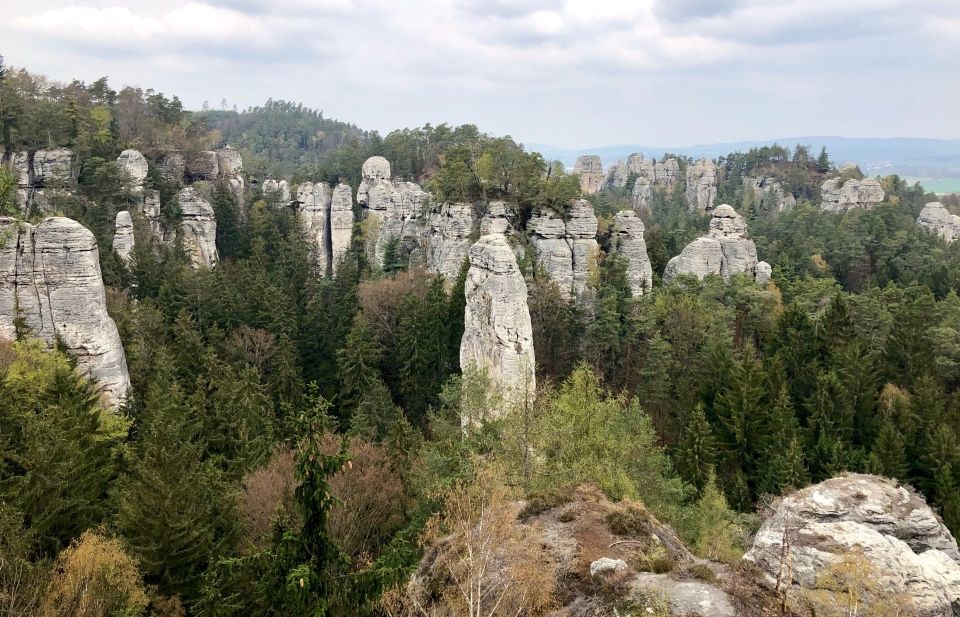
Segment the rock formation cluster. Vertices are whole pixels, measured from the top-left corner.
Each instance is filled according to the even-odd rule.
[[[65,190],[72,182],[74,177],[73,152],[66,148],[39,149],[34,152],[14,152],[3,154],[2,162],[13,174],[17,179],[16,200],[20,213],[25,216],[34,211],[45,213],[50,211],[49,197],[56,192]]]
[[[883,201],[885,194],[879,180],[872,178],[866,178],[859,180],[852,178],[842,182],[842,178],[832,178],[824,182],[821,187],[822,200],[821,209],[825,211],[838,212],[845,212],[852,209],[861,208],[869,209],[874,207]]]
[[[941,521],[917,494],[891,480],[874,476],[852,474],[831,479],[791,494],[781,501],[772,515],[762,525],[744,559],[756,565],[768,585],[775,586],[778,580],[798,588],[813,588],[824,571],[852,555],[861,555],[871,567],[870,579],[890,594],[903,594],[905,600],[918,615],[951,617],[960,611],[960,552],[956,542]],[[789,556],[789,563],[782,563],[785,554]]]
[[[946,241],[951,243],[960,237],[960,216],[951,214],[941,202],[930,202],[925,205],[918,216],[917,224],[934,232]]]
[[[528,224],[528,228],[532,233],[532,240],[537,250],[539,262],[562,291],[581,301],[588,287],[589,280],[597,271],[599,255],[599,245],[596,239],[598,223],[591,204],[585,200],[575,200],[570,206],[566,223],[549,210],[541,209],[534,213]]]
[[[770,266],[764,262],[758,262],[755,243],[748,237],[745,220],[728,204],[722,204],[713,211],[708,233],[688,244],[680,254],[674,257],[668,262],[663,276],[664,282],[668,282],[682,274],[692,274],[701,279],[710,274],[717,274],[726,279],[736,273],[743,273],[756,278],[759,265],[762,278],[769,278]]]
[[[116,325],[108,314],[96,240],[92,233],[74,220],[62,217],[50,217],[35,226],[8,218],[0,218],[0,237],[4,239],[0,252],[0,336],[11,340],[16,337],[16,321],[19,317],[32,335],[45,341],[51,346],[61,342],[76,359],[78,370],[95,380],[101,388],[101,401],[107,406],[115,408],[125,399],[130,383],[126,360]]]
[[[765,176],[758,177],[743,177],[744,190],[752,191],[754,200],[760,210],[767,212],[781,212],[793,208],[796,204],[796,199],[793,194],[784,189],[783,185],[773,177]]]
[[[179,193],[178,197],[182,218],[181,229],[183,246],[189,256],[194,267],[201,268],[210,268],[218,262],[218,255],[216,245],[216,222],[213,207],[194,187],[184,187]]]
[[[482,225],[485,233],[469,250],[470,265],[465,284],[465,301],[464,330],[460,350],[460,366],[466,370],[473,369],[485,373],[495,391],[501,394],[499,408],[492,411],[498,418],[526,401],[531,401],[535,391],[535,362],[531,321],[527,303],[527,288],[514,254],[503,232],[505,221],[496,212]],[[463,418],[466,426],[482,418]]]
[[[625,187],[631,174],[635,174],[639,177],[645,178],[649,183],[658,185],[670,190],[676,181],[679,170],[679,162],[674,158],[665,158],[659,162],[654,159],[646,159],[642,153],[633,153],[628,156],[626,163],[620,160],[609,167],[605,184],[609,188],[621,188]]]
[[[342,183],[333,189],[325,182],[312,183],[307,182],[299,185],[296,200],[292,203],[300,218],[302,230],[314,243],[318,264],[322,271],[326,272],[328,267],[334,273],[344,252],[349,248],[354,223],[353,202],[353,194],[350,186]]]
[[[613,253],[618,255],[626,260],[626,272],[633,296],[638,297],[652,289],[653,279],[651,266],[646,247],[644,236],[645,227],[643,221],[632,211],[621,211],[615,216],[610,235],[610,247]]]
[[[376,263],[382,265],[388,241],[395,240],[409,250],[418,247],[425,225],[423,207],[428,201],[428,195],[417,184],[396,179],[391,180],[390,163],[382,156],[374,156],[365,161],[362,168],[362,179],[357,192],[357,201],[364,209],[370,254]]]
[[[717,166],[712,160],[702,159],[687,167],[686,174],[686,186],[685,197],[690,211],[708,212],[712,210],[717,191]]]
[[[468,255],[471,243],[471,235],[474,225],[474,213],[472,204],[462,203],[442,204],[439,209],[431,214],[429,234],[427,239],[426,264],[428,270],[443,275],[447,285],[451,285],[458,277],[462,266]]]
[[[593,194],[599,191],[602,187],[604,180],[601,158],[596,155],[581,155],[576,160],[573,173],[579,175],[581,189],[584,194]]]

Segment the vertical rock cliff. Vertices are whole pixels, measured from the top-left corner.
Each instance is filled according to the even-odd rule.
[[[112,246],[113,250],[120,258],[125,263],[129,263],[135,244],[133,222],[129,211],[121,211],[117,213],[115,223],[115,233]]]
[[[717,190],[717,171],[715,163],[711,160],[703,159],[688,167],[686,173],[686,197],[688,208],[692,211],[708,212],[712,210]]]
[[[934,232],[946,241],[951,243],[960,237],[960,216],[951,214],[940,202],[930,202],[925,205],[918,216],[917,224]]]
[[[204,199],[194,187],[185,187],[179,193],[179,203],[182,215],[181,234],[184,248],[189,256],[194,267],[201,268],[210,268],[218,262],[218,255],[216,245],[216,222],[213,209],[210,203]]]
[[[632,211],[622,211],[616,214],[611,230],[610,247],[613,253],[620,256],[626,260],[627,268],[627,277],[634,297],[639,297],[651,289],[653,284],[652,269],[647,252],[644,236],[645,227],[642,220]]]
[[[349,249],[354,225],[353,198],[352,188],[347,184],[339,183],[332,193],[329,223],[330,227],[330,259],[331,271],[335,274],[339,262],[343,254]]]
[[[474,221],[473,205],[466,203],[454,203],[452,204],[442,204],[439,209],[432,214],[427,244],[426,266],[429,271],[443,275],[448,287],[454,283],[459,275],[462,265],[467,258],[471,242],[470,235],[473,229]]]
[[[116,326],[108,314],[96,240],[91,232],[75,221],[62,217],[51,217],[35,226],[0,217],[0,238],[4,239],[0,251],[0,336],[12,340],[16,335],[15,320],[19,317],[34,336],[42,339],[52,346],[60,341],[77,360],[78,370],[95,380],[101,387],[101,401],[107,406],[115,408],[125,399],[130,383],[124,352]]]
[[[582,155],[577,158],[574,168],[573,173],[578,175],[580,179],[581,190],[585,194],[592,194],[598,192],[602,186],[605,180],[600,157],[596,155]]]

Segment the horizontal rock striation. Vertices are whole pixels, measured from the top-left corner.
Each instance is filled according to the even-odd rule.
[[[570,294],[579,301],[583,300],[590,282],[598,271],[599,247],[596,238],[598,223],[591,204],[585,200],[575,200],[570,206],[566,222],[547,209],[536,210],[526,227],[532,233],[532,241],[537,251],[538,261],[550,277],[564,293]]]
[[[461,203],[442,204],[439,209],[431,214],[429,233],[427,239],[426,264],[428,271],[442,275],[449,288],[458,278],[462,267],[468,256],[475,219],[472,204]]]
[[[686,171],[686,186],[685,197],[690,211],[708,212],[712,210],[717,191],[717,169],[715,164],[712,160],[702,159],[694,164],[689,166]]]
[[[651,289],[653,282],[652,269],[646,247],[644,236],[645,227],[643,222],[633,211],[621,211],[615,216],[610,235],[610,247],[613,253],[626,260],[626,272],[633,296],[638,298]]]
[[[842,178],[833,178],[824,182],[821,187],[822,200],[821,209],[825,211],[838,212],[846,212],[852,209],[861,208],[872,208],[881,203],[886,195],[879,181],[873,178],[866,178],[859,180],[852,178],[842,182]]]
[[[33,335],[46,341],[51,347],[60,341],[76,359],[78,370],[93,379],[100,387],[101,403],[114,409],[125,400],[130,383],[124,352],[116,326],[108,313],[96,241],[92,233],[74,220],[62,217],[50,217],[35,226],[0,217],[0,235],[4,240],[0,253],[0,335],[11,340],[16,336],[15,319],[20,318]]]
[[[755,279],[758,262],[755,244],[748,236],[745,221],[730,205],[722,204],[713,211],[708,233],[690,243],[683,251],[668,262],[663,277],[665,282],[669,282],[681,274],[691,274],[701,279],[711,274],[717,274],[726,279],[736,273],[744,273]]]
[[[216,246],[216,222],[213,207],[193,186],[181,189],[178,196],[180,208],[182,214],[181,233],[184,248],[189,256],[194,267],[199,268],[210,268],[218,262],[218,254]]]

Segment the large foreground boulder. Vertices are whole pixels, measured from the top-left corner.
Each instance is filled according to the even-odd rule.
[[[102,404],[115,409],[126,397],[130,382],[125,355],[115,323],[108,314],[96,240],[92,233],[74,220],[62,217],[47,218],[35,226],[4,217],[0,219],[0,237],[3,241],[0,247],[0,336],[12,340],[16,337],[18,317],[34,337],[43,338],[51,347],[61,342],[77,361],[77,369],[99,383]]]
[[[822,580],[831,570],[862,559],[861,574],[882,591],[898,597],[905,614],[952,617],[960,614],[960,553],[955,539],[920,496],[891,480],[874,476],[854,474],[831,479],[794,493],[783,499],[757,533],[752,548],[743,558],[761,571],[767,585],[789,591],[823,589]]]
[[[465,301],[464,331],[460,351],[460,364],[463,369],[484,372],[503,400],[494,414],[499,418],[526,400],[531,402],[535,389],[535,363],[531,321],[527,301],[527,288],[512,249],[503,233],[491,233],[480,238],[469,250],[470,266],[465,283]],[[465,425],[482,419],[464,418]]]

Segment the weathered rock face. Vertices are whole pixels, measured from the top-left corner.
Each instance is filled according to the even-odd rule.
[[[676,181],[679,174],[679,162],[674,158],[667,158],[662,161],[655,164],[655,172],[654,183],[663,185],[668,189],[672,189]]]
[[[593,194],[599,191],[604,181],[602,165],[600,157],[596,155],[582,155],[577,158],[574,168],[573,173],[579,175],[580,179],[581,190],[585,194]]]
[[[204,199],[194,187],[185,187],[179,193],[179,203],[182,214],[182,221],[181,230],[184,247],[191,259],[192,264],[198,268],[210,268],[218,262],[218,255],[216,245],[216,222],[213,209],[210,203]]]
[[[701,279],[710,274],[717,274],[726,279],[736,273],[744,273],[752,277],[756,277],[757,256],[755,244],[747,235],[746,225],[742,217],[729,205],[723,204],[714,209],[707,235],[694,240],[680,254],[669,261],[664,273],[664,281],[668,282],[680,274],[692,274]]]
[[[642,220],[632,211],[621,211],[616,215],[611,231],[610,245],[614,253],[624,258],[627,263],[627,277],[630,284],[632,293],[635,297],[639,297],[652,288],[653,281],[652,270],[646,248],[644,236],[645,227]]]
[[[415,183],[398,180],[390,181],[390,163],[383,157],[377,156],[368,159],[364,164],[362,170],[362,180],[357,193],[357,200],[365,209],[367,240],[370,254],[377,264],[382,264],[387,243],[396,238],[400,244],[409,249],[418,245],[425,226],[423,207],[428,200],[428,195]]]
[[[634,211],[638,214],[651,213],[653,205],[653,188],[651,182],[645,177],[641,176],[636,179],[632,192],[632,198]]]
[[[49,198],[69,191],[74,179],[73,158],[72,151],[66,148],[40,149],[32,154],[25,152],[15,152],[4,156],[2,162],[13,174],[17,179],[15,198],[19,210],[24,217],[28,216],[33,212],[46,213],[53,210]]]
[[[951,214],[940,202],[930,202],[925,205],[921,211],[917,220],[917,224],[934,232],[946,241],[951,243],[960,237],[960,216]]]
[[[692,211],[698,210],[702,212],[712,210],[717,191],[717,170],[714,161],[702,159],[688,167],[686,173],[686,197],[688,208]]]
[[[506,204],[502,200],[488,203],[487,211],[482,218],[480,224],[480,231],[481,235],[497,234],[495,233],[505,234],[510,227],[510,223],[507,214]]]
[[[40,188],[57,183],[65,183],[70,181],[72,174],[72,151],[66,148],[41,149],[34,153],[32,164],[32,183],[34,187]]]
[[[188,180],[193,181],[213,181],[217,179],[219,175],[219,160],[216,152],[212,151],[200,151],[190,155],[186,162],[185,173]]]
[[[432,214],[427,249],[427,269],[442,275],[448,287],[457,280],[464,262],[468,257],[471,242],[470,235],[473,230],[474,222],[473,205],[466,203],[454,203],[452,204],[442,204],[439,209]]]
[[[279,205],[288,205],[292,197],[288,182],[285,180],[265,179],[262,185],[262,192],[265,197],[271,198],[275,198]]]
[[[851,178],[841,184],[841,178],[834,178],[824,182],[821,188],[822,198],[821,209],[826,211],[843,212],[857,208],[872,208],[882,202],[885,196],[884,191],[879,181],[873,178],[867,178],[860,180]]]
[[[792,194],[784,189],[781,183],[772,177],[766,176],[762,177],[743,177],[744,190],[750,190],[755,203],[759,206],[760,210],[768,212],[781,212],[793,208],[796,204],[796,199]]]
[[[532,234],[532,240],[537,250],[539,263],[563,292],[571,294],[579,301],[583,299],[591,278],[597,271],[599,248],[596,237],[598,223],[591,204],[585,200],[576,200],[570,205],[569,220],[565,222],[549,210],[543,209],[536,211],[526,226]]]
[[[758,284],[763,285],[770,281],[772,274],[772,268],[770,264],[764,261],[760,261],[756,264],[755,273],[755,280]]]
[[[5,241],[0,249],[0,335],[8,339],[15,338],[15,319],[20,316],[33,335],[44,340],[52,347],[59,339],[77,360],[78,369],[96,381],[101,386],[101,401],[107,406],[116,407],[125,399],[130,383],[124,352],[115,323],[108,315],[96,241],[92,233],[75,221],[62,217],[51,217],[35,226],[0,217],[0,232]]]
[[[329,254],[327,250],[328,242],[328,222],[330,214],[332,199],[332,191],[326,182],[314,183],[306,182],[299,185],[297,193],[297,209],[303,231],[314,243],[316,255],[321,272],[325,272],[328,264]]]
[[[245,182],[241,174],[243,169],[241,153],[229,146],[215,150],[217,162],[218,175],[222,179],[227,182],[237,200],[237,203],[242,205],[244,196]]]
[[[331,271],[335,273],[341,257],[349,249],[354,225],[353,198],[352,188],[348,184],[340,183],[333,191],[331,200],[330,221],[330,257]]]
[[[128,181],[127,188],[132,191],[138,192],[142,190],[148,173],[148,163],[145,157],[137,150],[129,149],[123,151],[118,157],[117,162],[122,172],[125,173]]]
[[[138,209],[148,223],[151,233],[158,241],[163,242],[168,239],[162,224],[161,215],[160,193],[156,190],[148,189],[143,190],[143,199],[138,205]]]
[[[904,593],[919,615],[952,617],[960,612],[960,554],[956,541],[939,519],[920,497],[891,480],[873,476],[853,474],[828,480],[794,493],[782,500],[773,515],[763,523],[744,559],[760,568],[768,585],[776,586],[778,578],[784,578],[787,585],[803,588],[812,588],[821,574],[850,554],[861,553],[873,570],[869,577],[892,594]],[[781,563],[785,545],[789,546],[790,565]]]
[[[526,401],[532,401],[535,390],[535,360],[530,316],[527,303],[527,288],[514,254],[502,232],[482,236],[469,250],[470,265],[465,284],[465,327],[460,350],[460,363],[463,370],[474,369],[485,371],[492,384],[502,396],[502,405],[494,413],[499,417]],[[476,421],[480,418],[463,418],[465,425]]]
[[[116,214],[115,229],[115,233],[112,247],[114,251],[124,263],[129,263],[135,244],[133,222],[129,211],[121,211]]]
[[[184,154],[178,151],[171,150],[165,152],[160,155],[156,163],[159,174],[162,180],[177,186],[182,185],[186,171],[186,160]]]

